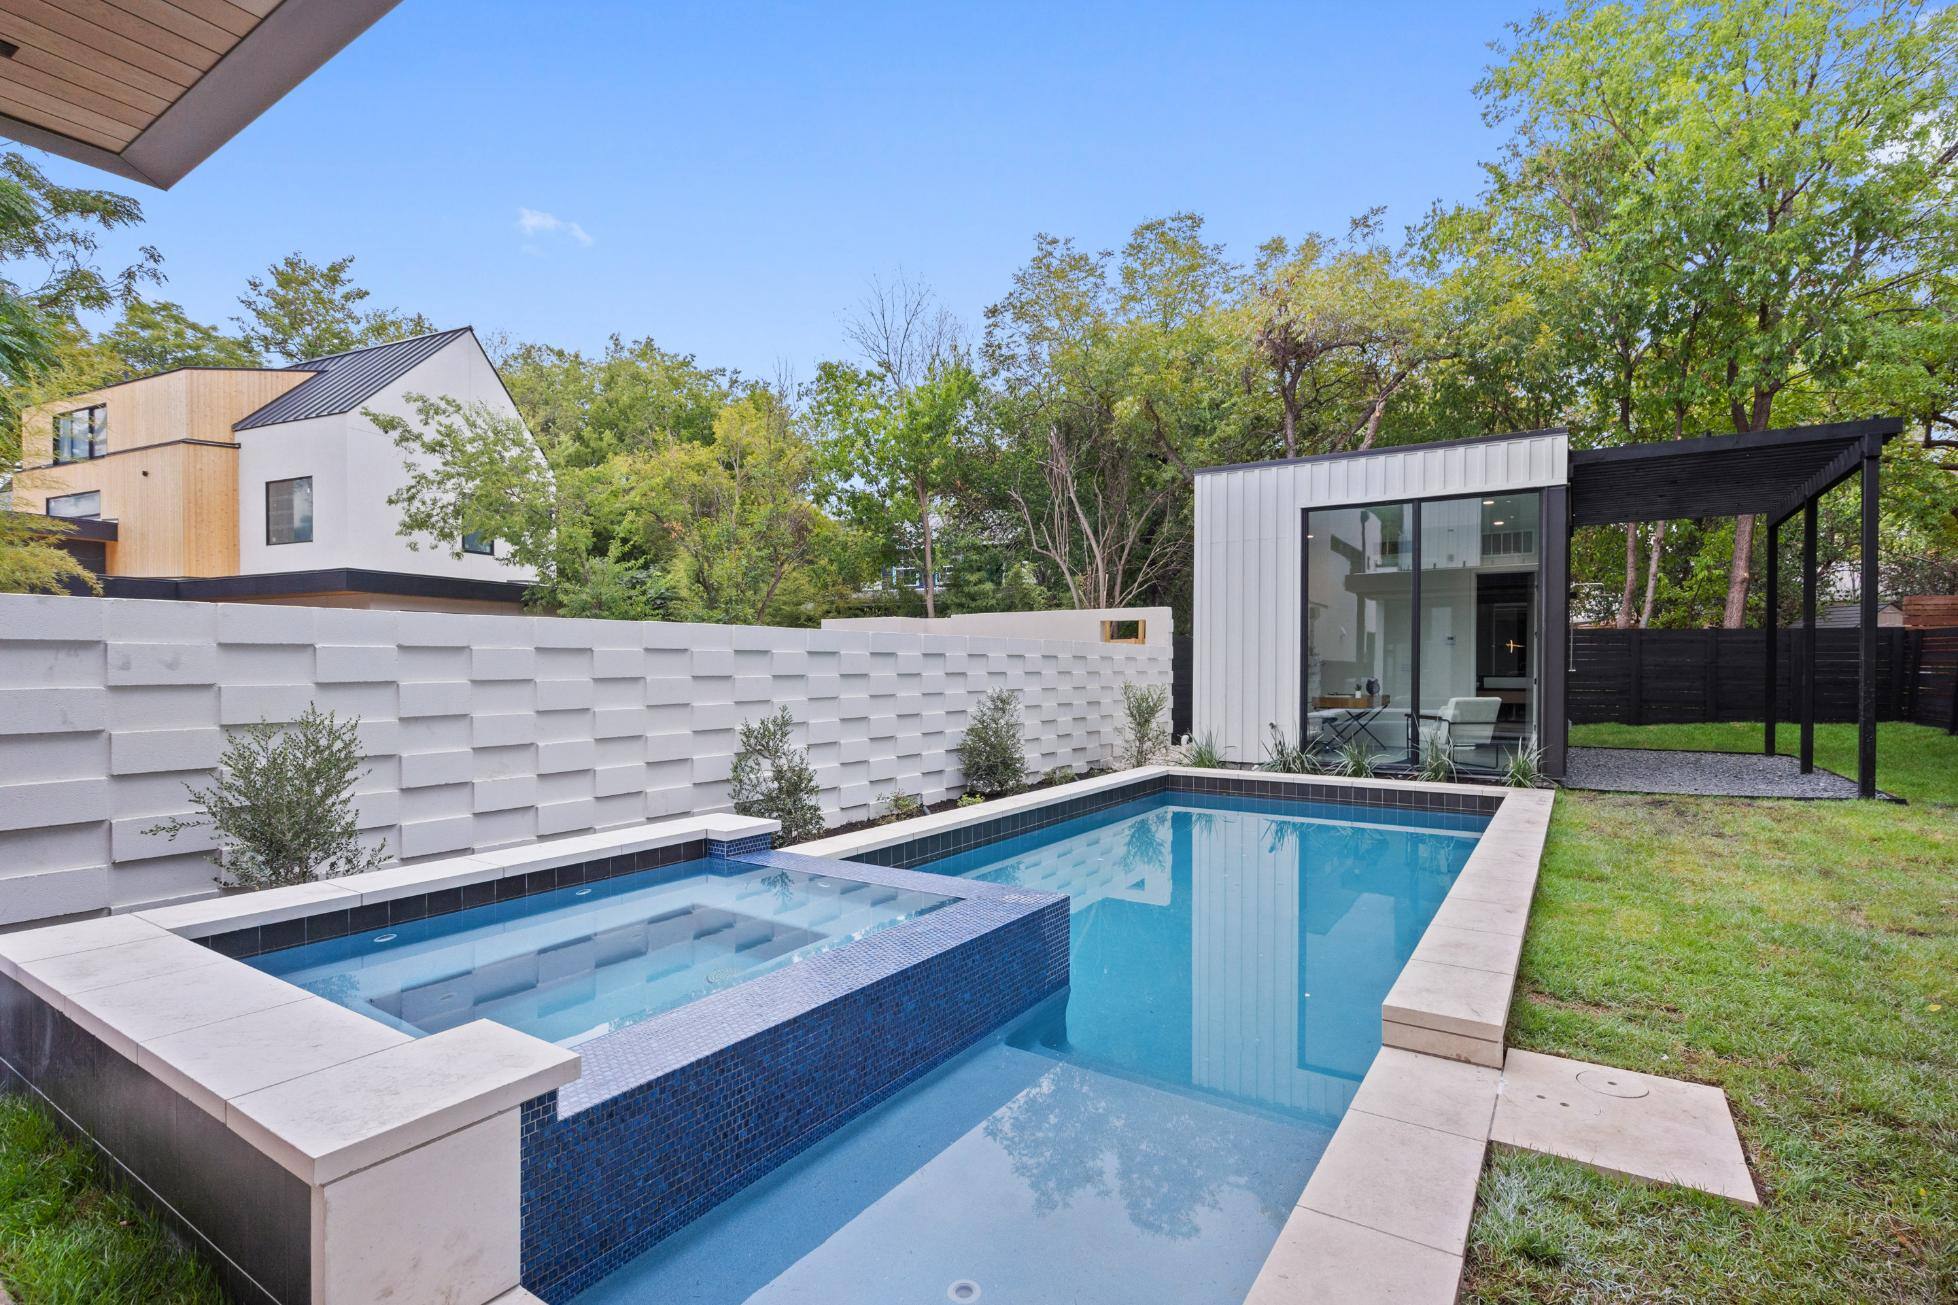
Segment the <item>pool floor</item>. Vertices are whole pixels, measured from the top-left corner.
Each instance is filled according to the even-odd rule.
[[[1174,794],[1130,804],[923,867],[1070,893],[1072,988],[927,1076],[588,1290],[578,1305],[727,1305],[742,1301],[911,1305],[935,1301],[1236,1304],[1248,1290],[1379,1045],[1379,1004],[1473,846],[1482,819]]]

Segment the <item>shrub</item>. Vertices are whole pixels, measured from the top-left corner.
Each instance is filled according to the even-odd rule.
[[[775,841],[784,846],[820,835],[824,828],[817,783],[805,751],[791,742],[796,721],[786,705],[772,715],[743,724],[738,730],[738,745],[731,772],[731,794],[737,814],[777,820],[782,824]]]
[[[922,812],[924,806],[918,797],[903,792],[893,791],[880,796],[879,801],[885,805],[886,813],[878,819],[878,824],[886,824],[916,816]]]
[[[969,792],[960,796],[957,800],[957,805],[962,808],[984,803],[986,799],[980,794]]]
[[[1334,776],[1354,778],[1368,778],[1373,774],[1371,745],[1362,738],[1354,738],[1340,745],[1320,767],[1323,773]]]
[[[1124,769],[1152,765],[1166,753],[1170,745],[1170,736],[1167,724],[1163,718],[1170,696],[1167,685],[1142,686],[1126,681],[1122,684],[1123,714],[1119,736],[1119,758]]]
[[[1214,735],[1207,733],[1200,737],[1186,741],[1180,764],[1196,768],[1226,768],[1228,749],[1216,743]]]
[[[1023,732],[1021,703],[1018,695],[1004,688],[986,692],[972,711],[958,750],[968,789],[983,795],[1010,793],[1024,786],[1028,769],[1022,741]]]
[[[1320,767],[1302,745],[1293,743],[1275,722],[1268,725],[1270,737],[1266,745],[1266,758],[1259,766],[1261,770],[1276,773],[1311,774],[1319,772]]]
[[[1042,777],[1041,782],[1043,786],[1050,787],[1071,782],[1081,777],[1069,766],[1057,766],[1047,771]]]
[[[1423,739],[1416,769],[1416,777],[1419,781],[1442,783],[1453,782],[1457,776],[1451,748],[1442,734],[1435,734]]]
[[[144,830],[173,840],[186,830],[210,827],[218,844],[212,855],[219,884],[257,889],[373,870],[387,861],[385,844],[362,848],[352,800],[353,787],[363,771],[357,735],[358,717],[343,719],[310,705],[295,721],[283,726],[262,721],[231,734],[221,755],[213,782],[207,787],[185,785],[192,804],[202,815],[194,818],[172,818]]]
[[[1533,735],[1530,741],[1505,757],[1501,773],[1502,782],[1507,786],[1522,788],[1538,788],[1550,786],[1551,782],[1542,770],[1544,751]]]

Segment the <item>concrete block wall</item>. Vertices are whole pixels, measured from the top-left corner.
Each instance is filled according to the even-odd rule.
[[[971,705],[990,687],[1022,693],[1032,767],[1085,769],[1113,759],[1122,682],[1170,683],[1167,646],[227,604],[0,595],[0,923],[181,899],[213,890],[207,843],[186,835],[173,843],[142,831],[189,808],[184,784],[205,779],[229,726],[290,719],[311,704],[358,717],[368,769],[356,796],[362,827],[406,861],[728,807],[727,780],[739,724],[787,704],[796,715],[833,824],[870,816],[893,789],[936,801],[962,789],[956,749]]]

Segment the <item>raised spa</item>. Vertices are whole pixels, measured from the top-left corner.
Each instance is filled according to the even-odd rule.
[[[483,1017],[566,1047],[576,1045],[933,910],[955,899],[713,857],[257,955],[248,964],[416,1037]]]

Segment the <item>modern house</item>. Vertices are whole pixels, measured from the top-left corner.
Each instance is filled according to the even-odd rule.
[[[1205,469],[1196,474],[1193,726],[1243,762],[1264,758],[1274,728],[1312,753],[1364,749],[1374,766],[1414,765],[1428,748],[1441,748],[1465,772],[1492,771],[1520,746],[1538,745],[1546,773],[1562,777],[1566,749],[1570,538],[1574,526],[1759,514],[1767,519],[1769,538],[1797,514],[1804,519],[1807,629],[1815,629],[1815,510],[1820,495],[1853,476],[1862,478],[1863,532],[1860,566],[1859,787],[1874,794],[1877,595],[1876,468],[1883,443],[1903,430],[1899,421],[1876,420],[1592,450],[1573,450],[1561,429]],[[1812,769],[1813,683],[1804,683],[1801,767]],[[1765,586],[1772,614],[1780,580],[1772,546]],[[1769,629],[1768,702],[1778,675]],[[1768,721],[1765,745],[1774,752],[1774,721]]]
[[[516,409],[472,329],[463,327],[273,369],[182,368],[78,395],[24,414],[23,467],[13,485],[14,509],[69,519],[76,527],[63,544],[101,577],[107,596],[484,612],[517,611],[530,575],[500,561],[498,540],[407,540],[398,532],[399,514],[386,500],[410,474],[405,456],[363,410],[412,415],[408,394],[447,395],[516,417]]]

